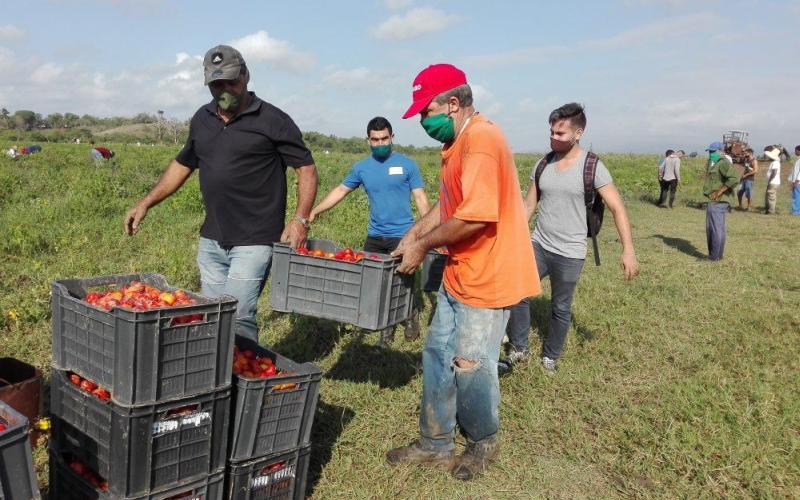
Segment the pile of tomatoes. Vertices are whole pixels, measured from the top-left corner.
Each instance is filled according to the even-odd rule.
[[[77,373],[70,373],[69,378],[70,382],[84,391],[91,394],[104,401],[109,401],[111,398],[111,393],[94,382],[88,379],[80,377]]]
[[[292,373],[278,370],[274,362],[270,357],[264,356],[258,356],[251,350],[240,350],[238,346],[234,346],[234,352],[233,373],[238,376],[246,378],[270,378],[281,375],[289,375]],[[292,383],[274,385],[272,390],[283,390],[295,388],[298,384]]]
[[[193,305],[198,302],[181,289],[173,291],[164,291],[137,281],[134,281],[128,285],[100,292],[94,291],[88,293],[84,299],[87,303],[104,309],[108,311],[115,307],[121,307],[140,312],[158,308]],[[183,324],[203,321],[203,314],[194,314],[174,318],[172,324]]]
[[[299,247],[296,251],[300,254],[337,260],[347,262],[358,262],[364,259],[374,260],[379,261],[384,259],[380,255],[372,253],[368,254],[362,251],[355,252],[352,248],[347,247],[339,250],[335,253],[331,252],[324,252],[319,249],[310,250],[305,247]]]
[[[92,485],[93,487],[102,491],[108,491],[108,483],[81,461],[73,458],[68,464],[69,468],[76,474],[82,477]]]

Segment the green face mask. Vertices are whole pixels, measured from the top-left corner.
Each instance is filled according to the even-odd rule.
[[[718,151],[713,151],[715,152],[711,152],[709,155],[710,160],[715,163],[715,162],[719,161],[721,157],[721,153]]]
[[[242,95],[237,95],[227,91],[223,91],[216,99],[219,108],[225,111],[236,111],[239,107],[242,99]]]
[[[445,143],[452,141],[455,136],[454,123],[453,118],[443,113],[430,116],[422,120],[421,124],[427,134],[432,138],[440,142]]]
[[[384,145],[370,146],[371,151],[373,156],[377,159],[383,159],[387,158],[391,155],[392,149],[392,144],[386,144]]]

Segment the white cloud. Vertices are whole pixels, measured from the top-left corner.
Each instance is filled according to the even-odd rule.
[[[384,0],[384,5],[387,9],[394,10],[400,10],[408,7],[413,4],[414,0]]]
[[[405,40],[441,31],[446,29],[463,21],[461,16],[446,13],[438,9],[423,7],[411,9],[403,15],[395,15],[371,30],[372,36],[378,39],[389,40]]]
[[[24,39],[26,35],[25,31],[24,31],[17,27],[9,24],[10,25],[0,26],[0,42],[13,42],[18,41]]]
[[[61,76],[64,70],[64,68],[53,63],[48,62],[40,66],[34,70],[30,77],[31,81],[36,84],[45,85],[53,82]]]
[[[248,65],[252,66],[252,62],[266,62],[277,68],[293,72],[305,72],[312,68],[316,62],[315,57],[311,54],[296,50],[288,41],[271,38],[266,31],[261,30],[257,32],[232,41],[230,45],[238,49],[242,54]]]
[[[473,92],[474,106],[475,104],[476,109],[489,116],[495,115],[503,111],[502,103],[498,102],[493,93],[484,86],[480,84],[470,83],[470,86]]]
[[[696,13],[681,16],[673,17],[642,25],[638,27],[623,31],[609,37],[590,40],[579,45],[589,49],[615,49],[645,45],[683,37],[690,33],[696,32],[718,21],[718,17],[708,13]]]
[[[382,78],[375,72],[364,67],[360,67],[352,69],[334,69],[323,77],[323,81],[337,87],[349,90],[368,89],[373,88],[381,84]]]

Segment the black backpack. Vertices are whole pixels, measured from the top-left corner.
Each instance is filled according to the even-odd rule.
[[[588,152],[586,158],[583,171],[584,199],[586,209],[587,223],[588,230],[586,235],[592,239],[595,260],[596,266],[600,265],[599,251],[596,237],[602,225],[605,206],[601,196],[597,195],[594,185],[597,164],[599,159],[597,155],[592,152]],[[535,170],[534,178],[537,195],[537,200],[541,200],[541,191],[539,187],[539,181],[542,173],[547,165],[552,162],[556,152],[551,151],[543,158],[538,163]]]

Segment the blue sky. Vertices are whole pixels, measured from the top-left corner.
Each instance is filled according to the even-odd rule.
[[[749,129],[755,147],[777,142],[789,145],[800,144],[800,60],[800,1],[641,0],[549,2],[446,0],[369,0],[336,2],[140,0],[4,0],[0,30],[0,106],[13,110],[125,116],[162,109],[171,117],[186,119],[210,97],[202,82],[201,58],[207,49],[219,43],[231,43],[242,51],[252,72],[251,90],[289,113],[302,129],[344,136],[363,136],[367,120],[379,114],[391,119],[399,144],[433,145],[415,119],[400,120],[410,100],[411,83],[418,72],[430,63],[450,62],[463,69],[474,88],[476,107],[500,124],[516,151],[542,151],[548,146],[548,112],[567,101],[585,103],[589,124],[583,142],[599,151],[658,152],[670,147],[699,151],[729,129]]]

